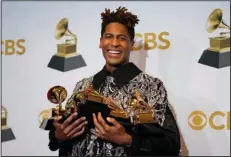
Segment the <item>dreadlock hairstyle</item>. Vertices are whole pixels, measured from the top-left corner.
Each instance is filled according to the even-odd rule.
[[[111,9],[105,9],[105,12],[102,12],[101,15],[102,22],[101,27],[101,37],[102,37],[104,32],[105,32],[106,27],[109,23],[116,22],[123,24],[127,29],[129,34],[129,36],[132,42],[134,40],[135,32],[134,28],[137,23],[138,25],[139,20],[135,14],[134,16],[131,12],[127,12],[127,9],[125,7],[121,7],[120,5],[120,7],[116,9],[116,12],[112,11],[111,13],[110,10]]]

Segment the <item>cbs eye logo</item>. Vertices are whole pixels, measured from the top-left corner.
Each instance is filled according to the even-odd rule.
[[[217,130],[230,130],[230,112],[216,111],[210,114],[211,115],[206,115],[204,112],[197,110],[199,111],[194,111],[189,115],[188,119],[188,123],[190,127],[194,130],[201,130],[205,128],[208,124],[212,129]],[[226,120],[226,122],[220,122],[220,119],[218,123],[216,120],[222,118],[222,121]]]

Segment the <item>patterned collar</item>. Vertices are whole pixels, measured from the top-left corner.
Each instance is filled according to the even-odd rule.
[[[93,81],[93,85],[95,89],[99,89],[100,87],[104,82],[107,76],[112,76],[115,80],[116,85],[120,88],[121,87],[128,83],[131,80],[142,72],[134,63],[130,62],[113,71],[112,73],[107,70],[105,65],[102,70],[95,75],[94,74]]]

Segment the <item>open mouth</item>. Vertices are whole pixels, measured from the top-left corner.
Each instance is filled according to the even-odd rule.
[[[108,50],[108,53],[110,57],[120,57],[122,54],[122,52],[118,50]]]

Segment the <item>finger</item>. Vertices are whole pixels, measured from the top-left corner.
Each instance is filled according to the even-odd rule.
[[[107,121],[111,123],[118,129],[121,127],[121,124],[117,122],[114,118],[107,117]]]
[[[103,138],[101,134],[98,132],[97,132],[94,134],[98,137]]]
[[[97,134],[101,134],[99,130],[96,128],[95,131]]]
[[[53,121],[54,119],[53,124],[56,129],[61,128],[61,124],[58,122],[62,117],[63,116],[57,116],[59,117],[54,117]]]
[[[71,138],[74,138],[83,134],[85,130],[85,127],[83,127],[82,130],[74,134]]]
[[[97,132],[97,133],[94,134],[99,138],[106,140],[107,140],[106,136],[102,135],[102,134]]]
[[[68,133],[67,137],[71,137],[76,133],[82,130],[83,126],[84,128],[85,126],[88,122],[86,121],[84,122],[83,122],[80,124],[74,129],[69,133]]]
[[[79,125],[86,120],[86,117],[82,117],[80,118],[79,118],[74,122],[68,126],[66,128],[64,131],[65,134],[70,134],[68,133]]]
[[[99,137],[103,137],[103,136],[97,128],[95,130],[95,135]]]
[[[70,116],[64,121],[63,126],[64,128],[68,126],[73,120],[75,117],[76,119],[77,113],[76,111],[75,113],[74,113]]]
[[[100,124],[106,132],[109,131],[109,125],[107,125],[105,121],[102,117],[102,115],[99,111],[97,118],[98,118],[99,125]]]
[[[103,128],[99,123],[96,117],[95,113],[93,113],[93,121],[95,126],[101,133],[102,134],[103,134],[104,136],[105,132]]]

